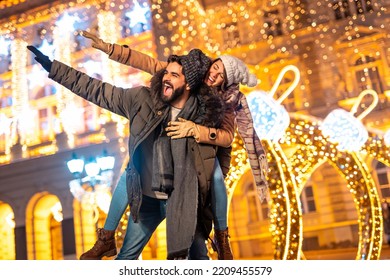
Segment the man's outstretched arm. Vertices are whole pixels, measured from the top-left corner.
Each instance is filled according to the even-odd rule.
[[[52,61],[45,55],[33,46],[26,47],[35,55],[34,59],[41,64],[44,69],[49,72],[49,78],[55,81],[79,96],[103,108],[127,118],[129,118],[130,107],[132,108],[135,96],[141,91],[141,87],[132,89],[123,89],[101,81],[91,77],[84,73],[62,63],[56,60]]]

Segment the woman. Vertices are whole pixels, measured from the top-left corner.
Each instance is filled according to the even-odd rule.
[[[266,155],[261,143],[253,127],[253,122],[245,96],[239,90],[239,83],[250,86],[256,86],[257,80],[242,61],[232,56],[223,55],[213,61],[204,81],[209,86],[213,87],[218,93],[223,95],[227,105],[235,113],[226,115],[226,120],[219,129],[205,127],[183,119],[171,122],[167,129],[168,135],[173,139],[185,137],[194,137],[197,142],[216,145],[222,147],[217,151],[221,156],[215,161],[213,183],[211,188],[212,206],[214,221],[214,237],[213,248],[218,252],[218,259],[233,259],[229,241],[227,222],[227,195],[224,180],[229,169],[231,146],[236,126],[245,146],[257,188],[261,199],[266,198],[267,184],[265,176],[267,169]],[[116,254],[115,239],[115,231],[123,214],[127,207],[125,180],[125,176],[122,175],[113,194],[107,218],[103,229],[98,229],[98,239],[93,248],[82,255],[79,259],[100,259],[104,256],[112,256]],[[153,74],[159,70],[166,67],[166,62],[159,61],[149,56],[131,49],[126,46],[106,43],[91,33],[83,31],[82,35],[93,41],[92,46],[108,54],[110,58],[116,61]]]

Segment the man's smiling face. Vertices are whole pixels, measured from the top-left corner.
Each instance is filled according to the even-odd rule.
[[[171,104],[178,100],[183,94],[186,89],[186,82],[184,74],[182,72],[182,66],[176,62],[172,62],[167,65],[162,81],[162,88],[161,97],[163,101]]]

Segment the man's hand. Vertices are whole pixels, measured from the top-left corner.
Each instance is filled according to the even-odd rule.
[[[170,122],[169,123],[166,129],[167,133],[167,136],[170,136],[172,140],[173,139],[179,139],[185,137],[195,137],[195,132],[196,128],[195,127],[195,123],[191,121],[183,119],[184,118],[178,118],[178,121],[174,121]]]
[[[105,42],[101,39],[99,38],[95,35],[87,31],[83,30],[82,29],[81,34],[82,36],[93,41],[92,46],[92,47],[100,50],[106,53],[107,54],[109,54],[111,46],[111,44]]]
[[[35,55],[34,59],[39,63],[41,64],[44,69],[48,72],[50,72],[52,64],[52,62],[49,58],[49,57],[45,55],[35,47],[30,45],[26,47]]]

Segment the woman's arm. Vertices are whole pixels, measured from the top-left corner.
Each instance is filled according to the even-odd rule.
[[[236,127],[235,115],[233,111],[230,110],[225,112],[224,118],[220,128],[211,128],[197,124],[195,124],[195,140],[199,143],[211,144],[226,148],[231,146],[234,139],[234,134]]]
[[[126,45],[122,45],[107,43],[98,37],[93,34],[83,30],[81,34],[86,38],[92,40],[92,47],[100,50],[109,55],[109,58],[120,63],[130,66],[148,73],[153,74],[167,66],[167,62],[160,61],[148,55],[134,50],[130,48]]]
[[[177,121],[171,121],[168,125],[166,129],[167,135],[173,139],[177,139],[185,137],[194,137],[197,143],[202,143],[216,145],[222,147],[230,147],[234,139],[234,134],[236,127],[235,116],[233,110],[227,110],[225,113],[224,118],[221,125],[221,128],[214,128],[203,126],[187,120],[181,118]]]
[[[111,52],[109,54],[109,58],[120,63],[130,66],[148,73],[152,74],[152,75],[159,71],[167,66],[167,62],[160,61],[148,55],[130,48],[126,45],[122,45],[112,44]]]

